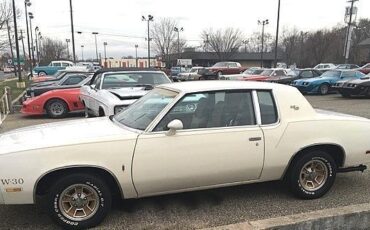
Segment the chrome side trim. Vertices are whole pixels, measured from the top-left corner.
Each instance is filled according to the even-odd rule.
[[[262,125],[261,115],[259,103],[257,92],[258,91],[254,90],[252,92],[252,96],[254,109],[256,120],[257,125]]]

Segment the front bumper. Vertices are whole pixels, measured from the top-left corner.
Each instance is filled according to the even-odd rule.
[[[2,191],[0,191],[0,204],[5,204],[4,197],[3,199]]]
[[[23,114],[30,115],[39,115],[44,114],[44,109],[43,107],[39,105],[35,105],[35,104],[33,105],[26,102],[28,101],[25,101],[22,106],[22,108],[20,112]]]

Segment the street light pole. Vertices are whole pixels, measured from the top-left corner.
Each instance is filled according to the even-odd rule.
[[[24,1],[25,7],[25,13],[27,33],[28,51],[29,62],[29,66],[31,74],[32,77],[32,75],[33,65],[31,57],[31,53],[30,40],[29,32],[28,17],[28,8],[29,6],[30,8],[31,4],[30,0],[26,0]]]
[[[31,41],[30,45],[31,45],[32,58],[33,66],[36,66],[34,52],[33,36],[32,30],[33,32],[32,25],[32,20],[34,17],[32,13],[30,12],[29,11],[30,27],[30,31]]]
[[[349,19],[347,31],[347,38],[345,42],[345,63],[347,64],[349,60],[350,44],[351,43],[353,27],[352,22],[352,18],[354,6],[355,1],[356,2],[360,0],[349,0],[348,2],[352,3],[351,4],[349,12]]]
[[[148,48],[148,68],[150,68],[150,40],[151,42],[150,33],[150,22],[153,21],[154,17],[152,15],[148,15],[148,18],[147,18],[143,16],[142,17],[142,21],[146,21],[147,23],[147,32]]]
[[[81,45],[81,51],[82,63],[84,60],[84,52],[83,51],[84,45]]]
[[[244,52],[247,53],[247,45],[249,41],[247,40],[243,40],[242,42],[244,45]]]
[[[75,46],[74,30],[73,15],[73,13],[72,0],[68,0],[70,1],[70,12],[71,24],[71,28],[72,42],[72,46],[73,60],[75,64],[76,62]]]
[[[274,68],[278,67],[277,66],[277,59],[278,45],[279,31],[280,15],[280,0],[278,0],[278,6],[277,23],[276,33],[275,44],[275,51],[274,64]]]
[[[109,44],[106,42],[103,43],[104,47],[104,56],[105,60],[104,63],[104,67],[107,68],[107,61],[106,46]]]
[[[183,27],[179,28],[178,27],[174,27],[174,31],[177,32],[177,39],[178,37],[177,41],[177,45],[178,55],[180,58],[181,60],[180,45],[180,32],[184,31]]]
[[[20,32],[21,36],[20,36],[19,40],[21,40],[22,44],[23,55],[24,57],[24,62],[26,59],[26,53],[25,49],[24,42],[23,30],[20,30]]]
[[[13,5],[13,13],[14,29],[15,35],[16,51],[17,61],[17,65],[18,81],[21,82],[22,82],[22,79],[20,65],[19,48],[18,38],[17,23],[17,17],[16,13],[15,0],[12,1]]]
[[[67,59],[70,60],[69,47],[69,45],[70,39],[66,39],[67,47]]]
[[[263,58],[264,41],[264,29],[265,25],[268,25],[269,24],[269,20],[267,19],[263,20],[262,21],[258,20],[258,24],[261,25],[262,25],[262,29],[261,44],[261,68],[263,68],[264,67]]]
[[[99,61],[98,53],[97,42],[97,38],[98,32],[92,32],[92,33],[95,37],[95,41],[96,55],[96,60]]]
[[[136,59],[136,68],[138,68],[138,56],[137,52],[138,46],[136,43],[135,47]]]
[[[38,32],[39,28],[37,25],[35,28],[35,38],[36,52],[37,63],[41,62],[40,61],[39,57],[38,42],[38,35],[37,30]]]

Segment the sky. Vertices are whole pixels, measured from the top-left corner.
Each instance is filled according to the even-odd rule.
[[[81,56],[81,45],[84,45],[84,59],[95,57],[95,44],[92,32],[98,32],[98,52],[103,55],[103,42],[107,42],[107,57],[135,56],[135,44],[139,45],[138,56],[145,56],[147,47],[145,39],[147,31],[146,23],[141,20],[141,16],[150,14],[154,16],[154,20],[163,17],[169,17],[177,20],[180,27],[184,27],[184,32],[180,33],[181,38],[188,40],[187,46],[199,46],[201,42],[200,35],[203,29],[212,28],[217,29],[231,27],[240,29],[247,36],[261,29],[256,22],[260,20],[269,19],[270,23],[265,30],[274,35],[276,30],[277,8],[278,0],[230,0],[226,1],[206,0],[188,0],[184,1],[167,0],[72,0],[73,7],[75,31],[83,32],[75,35],[76,55]],[[299,30],[308,31],[340,25],[344,25],[344,19],[345,7],[350,4],[346,0],[281,0],[280,30],[295,28]],[[28,10],[34,14],[33,27],[38,26],[43,36],[64,40],[71,37],[69,0],[31,0],[32,5]],[[369,18],[370,0],[361,0],[355,3],[358,8],[358,18]],[[23,12],[20,22],[19,29],[25,29],[24,8],[23,1],[16,0],[18,6]]]

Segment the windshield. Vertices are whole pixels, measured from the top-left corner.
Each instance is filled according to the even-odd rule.
[[[341,73],[341,71],[328,71],[324,73],[320,76],[323,77],[338,77],[336,78],[340,77]]]
[[[298,70],[289,70],[287,73],[288,76],[298,76],[300,71]]]
[[[106,74],[104,77],[101,89],[123,88],[128,87],[130,87],[153,86],[168,83],[170,83],[170,81],[163,73],[157,72],[134,72],[130,73],[116,73]]]
[[[179,93],[172,91],[158,88],[151,91],[147,94],[138,100],[133,104],[123,111],[114,116],[114,120],[128,127],[140,130],[145,130],[148,126],[158,115],[169,103],[171,103],[178,94]]]
[[[270,76],[273,71],[274,70],[264,70],[260,75],[266,76]]]

